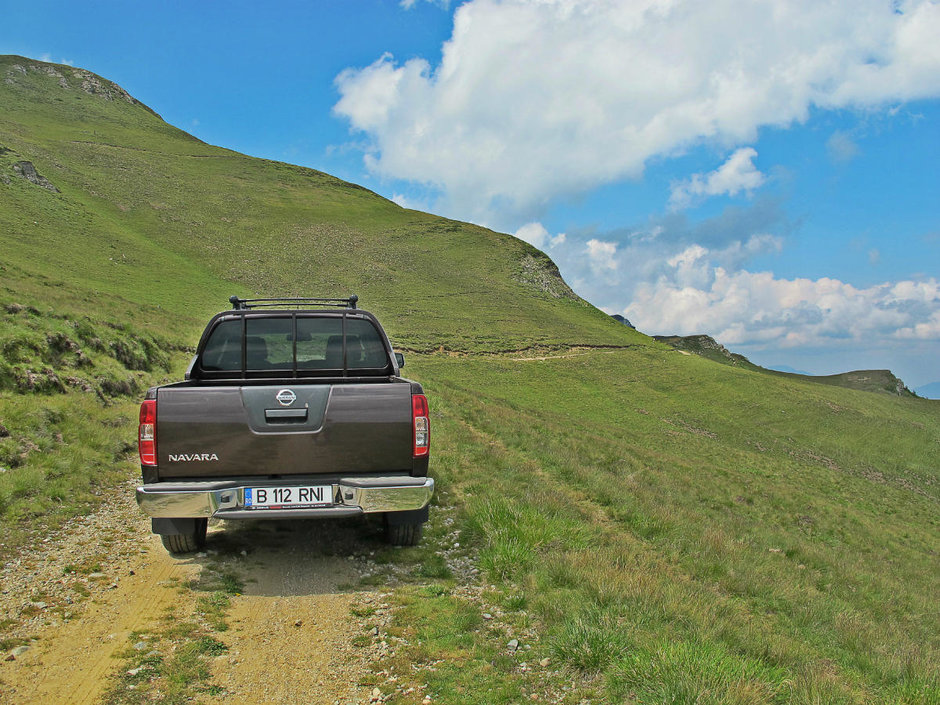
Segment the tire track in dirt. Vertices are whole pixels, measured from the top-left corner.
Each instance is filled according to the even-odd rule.
[[[140,514],[133,499],[133,482],[115,490],[94,514],[82,517],[40,545],[25,549],[1,569],[0,617],[11,621],[0,636],[33,638],[29,649],[8,662],[0,652],[0,701],[3,705],[48,704],[90,705],[100,702],[115,672],[124,666],[118,655],[129,647],[131,632],[161,632],[167,614],[192,615],[199,592],[187,588],[209,566],[232,572],[244,581],[243,594],[233,598],[228,618],[230,630],[215,634],[229,649],[211,662],[211,683],[222,687],[223,695],[201,694],[200,703],[369,703],[366,679],[373,654],[368,647],[354,645],[354,638],[365,633],[366,625],[350,611],[357,602],[382,603],[380,593],[349,590],[376,567],[367,556],[384,545],[379,528],[365,521],[269,521],[221,522],[210,528],[206,552],[191,556],[170,556],[150,530],[149,520]],[[95,574],[71,570],[82,563],[95,565]],[[37,610],[32,596],[38,593],[48,606]],[[77,596],[76,585],[90,593],[84,601]]]
[[[107,684],[107,675],[119,665],[114,655],[128,646],[128,637],[133,630],[146,631],[156,626],[166,610],[180,605],[182,598],[177,586],[198,574],[199,566],[191,562],[175,560],[164,551],[157,537],[149,537],[150,551],[138,561],[122,568],[123,577],[114,589],[108,590],[86,605],[82,614],[66,623],[40,630],[38,644],[13,661],[4,662],[0,672],[3,683],[0,692],[5,703],[66,703],[81,705],[97,703]]]
[[[363,633],[363,622],[352,614],[352,606],[363,601],[380,602],[379,593],[347,591],[360,580],[360,563],[348,557],[363,554],[377,547],[377,538],[358,522],[284,521],[228,523],[222,532],[210,532],[207,547],[225,561],[225,555],[240,555],[238,570],[245,581],[244,592],[233,599],[228,620],[231,629],[217,636],[229,649],[213,663],[212,683],[225,691],[216,698],[206,700],[230,705],[339,703],[369,702],[369,689],[362,684],[369,672],[369,650],[352,645],[354,637]]]

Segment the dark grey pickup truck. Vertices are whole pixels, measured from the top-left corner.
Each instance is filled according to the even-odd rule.
[[[139,446],[143,483],[137,490],[137,501],[170,552],[197,551],[205,542],[208,518],[231,519],[338,517],[383,514],[390,543],[414,546],[420,539],[434,485],[428,471],[430,433],[428,403],[419,384],[401,377],[402,355],[395,353],[375,316],[357,308],[357,296],[346,299],[230,299],[233,309],[215,315],[208,324],[183,382],[149,389],[140,409]]]

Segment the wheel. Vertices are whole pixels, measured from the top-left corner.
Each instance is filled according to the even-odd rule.
[[[204,518],[195,520],[195,529],[192,533],[178,534],[162,534],[161,539],[164,546],[170,553],[189,553],[197,551],[204,547],[206,540],[208,519]]]
[[[388,524],[386,528],[386,536],[388,543],[398,546],[415,546],[420,542],[423,532],[423,522],[414,523]]]

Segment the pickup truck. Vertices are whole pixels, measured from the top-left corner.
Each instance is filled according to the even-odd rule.
[[[357,308],[357,296],[341,299],[243,299],[231,297],[232,308],[210,319],[183,381],[149,389],[140,409],[138,439],[143,482],[135,494],[141,510],[152,518],[152,529],[171,553],[198,551],[205,544],[208,519],[271,519],[383,515],[389,543],[410,546],[419,543],[435,483],[428,475],[430,433],[428,402],[419,383],[402,378],[403,355],[395,352],[375,315]]]

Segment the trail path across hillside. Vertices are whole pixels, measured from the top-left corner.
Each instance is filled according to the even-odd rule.
[[[234,598],[228,619],[230,630],[214,635],[228,646],[227,652],[211,661],[212,683],[225,689],[219,696],[201,696],[199,702],[254,703],[368,703],[368,690],[360,685],[368,671],[371,649],[353,646],[353,639],[370,627],[350,612],[354,603],[369,603],[383,613],[382,594],[344,590],[371,569],[368,555],[377,539],[359,524],[328,522],[253,522],[211,528],[206,551],[193,557],[171,557],[149,530],[149,521],[137,512],[130,483],[93,514],[73,521],[66,530],[7,562],[0,573],[0,619],[11,620],[2,630],[2,637],[32,638],[29,648],[8,661],[10,651],[0,654],[0,701],[7,705],[42,703],[92,704],[100,702],[111,674],[124,665],[116,656],[130,646],[130,633],[160,629],[168,611],[190,616],[198,593],[184,587],[212,562],[222,561],[244,580],[244,594]]]

